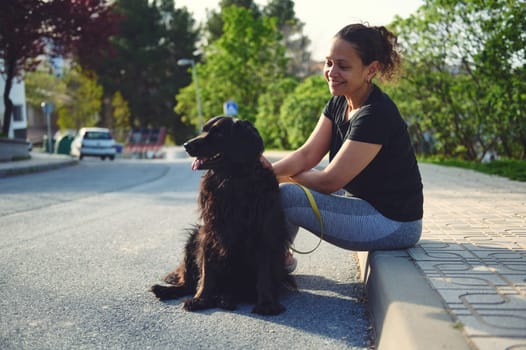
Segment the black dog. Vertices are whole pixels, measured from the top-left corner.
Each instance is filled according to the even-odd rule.
[[[165,281],[172,286],[154,285],[151,289],[160,300],[177,298],[186,295],[193,295],[193,299],[185,300],[184,308],[189,311],[218,307],[233,310],[238,302],[256,303],[253,312],[264,315],[277,315],[285,310],[278,299],[281,288],[297,289],[293,277],[288,274],[284,267],[285,254],[290,244],[279,196],[279,187],[273,171],[261,165],[260,158],[263,151],[263,142],[258,132],[250,122],[228,117],[214,117],[204,125],[202,133],[184,144],[187,154],[196,158],[192,165],[193,170],[207,170],[202,179],[198,201],[202,223],[193,229],[185,247],[185,256],[180,266],[166,276]]]

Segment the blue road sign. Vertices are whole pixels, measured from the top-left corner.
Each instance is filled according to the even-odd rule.
[[[238,114],[238,106],[236,102],[232,100],[227,100],[229,101],[225,102],[223,106],[224,114],[229,116],[233,116]]]

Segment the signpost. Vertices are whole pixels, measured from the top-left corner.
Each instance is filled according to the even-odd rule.
[[[50,116],[54,109],[54,105],[52,103],[48,102],[42,102],[41,105],[43,111],[45,115],[47,124],[48,140],[48,147],[49,153],[53,153],[52,141],[51,128]]]

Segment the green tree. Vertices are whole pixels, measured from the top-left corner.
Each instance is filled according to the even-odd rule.
[[[294,149],[302,145],[306,140],[314,128],[330,96],[326,81],[322,75],[314,75],[307,78],[295,88],[295,90],[286,97],[280,110],[280,123],[286,131],[288,145],[290,149]]]
[[[40,69],[34,70],[36,71],[26,73],[24,77],[26,97],[26,102],[35,109],[40,109],[42,101],[47,101],[51,102],[56,106],[61,105],[66,97],[67,88],[63,79],[51,74],[51,68],[47,67],[43,64]]]
[[[3,0],[0,15],[0,58],[3,62],[0,66],[0,73],[5,73],[6,82],[3,96],[5,108],[1,133],[8,134],[13,104],[9,96],[13,79],[36,69],[42,55],[74,55],[78,58],[82,57],[85,62],[91,62],[108,48],[108,40],[114,32],[114,25],[117,20],[113,11],[113,4],[108,5],[105,0],[77,1],[49,0]]]
[[[131,123],[131,115],[127,101],[123,97],[119,90],[113,94],[111,101],[111,113],[113,117],[113,135],[115,139],[119,142],[125,143],[133,126]]]
[[[288,60],[287,73],[293,76],[302,79],[310,75],[311,71],[310,67],[311,63],[311,54],[308,48],[310,44],[310,39],[303,34],[304,23],[297,18],[295,13],[293,0],[270,0],[267,5],[263,8],[263,15],[266,17],[273,17],[277,19],[278,27],[283,37],[282,41],[283,45],[287,48],[286,52],[286,56]]]
[[[34,72],[26,74],[25,78],[26,94],[27,102],[32,106],[39,109],[42,101],[50,101],[55,105],[58,115],[57,122],[61,130],[71,129],[75,130],[81,127],[94,125],[98,123],[101,102],[102,88],[99,84],[98,86],[96,77],[91,73],[82,69],[79,65],[75,65],[66,71],[63,77],[59,78],[50,73],[49,69],[43,64],[39,69]]]
[[[204,62],[197,64],[198,74],[205,118],[209,118],[223,113],[223,105],[226,100],[235,100],[239,107],[239,117],[254,122],[256,118],[258,99],[273,82],[281,79],[286,66],[286,60],[284,56],[284,48],[280,43],[281,37],[276,25],[275,19],[265,18],[255,18],[249,10],[240,7],[233,6],[223,9],[223,35],[217,40],[206,48]],[[181,114],[194,125],[197,126],[194,83],[181,90],[176,97],[177,102],[176,112]]]
[[[221,0],[219,11],[212,11],[207,14],[207,21],[205,25],[205,32],[206,38],[205,43],[211,43],[220,38],[223,34],[223,27],[224,21],[222,17],[222,12],[227,8],[231,6],[235,6],[247,9],[252,14],[255,19],[262,17],[275,18],[282,37],[281,43],[286,47],[286,56],[288,60],[287,69],[287,73],[298,78],[302,79],[311,74],[310,67],[311,54],[309,50],[310,41],[308,37],[303,34],[304,23],[297,18],[294,8],[295,5],[293,0],[270,0],[261,10],[253,0]]]
[[[123,130],[130,129],[132,125],[130,123],[130,117],[131,115],[127,101],[123,98],[121,93],[118,90],[113,96],[111,104],[113,109],[114,123],[114,128]]]
[[[430,131],[437,137],[437,151],[446,156],[457,156],[469,159],[481,159],[487,151],[494,149],[509,157],[525,158],[526,152],[526,122],[524,106],[526,95],[525,75],[526,53],[524,49],[526,42],[524,35],[526,10],[523,1],[493,0],[486,1],[478,0],[427,0],[416,14],[406,19],[398,18],[393,24],[394,29],[399,35],[405,47],[406,70],[405,79],[391,92],[407,116],[414,121],[422,131]]]
[[[295,89],[298,84],[297,80],[293,78],[285,78],[269,84],[267,92],[259,96],[257,112],[255,124],[261,135],[267,148],[280,149],[286,149],[290,148],[287,137],[286,129],[280,118],[280,110],[283,102],[291,92]]]
[[[198,34],[194,21],[186,8],[179,9],[175,7],[173,0],[117,0],[116,9],[122,17],[118,34],[113,41],[115,54],[101,61],[97,68],[97,73],[104,88],[103,122],[108,127],[113,121],[113,109],[111,102],[115,93],[119,90],[128,105],[130,113],[130,125],[145,127],[167,127],[169,133],[175,141],[184,141],[191,131],[174,111],[175,102],[173,98],[180,88],[189,84],[192,80],[185,67],[177,66],[178,59],[193,57]]]
[[[206,43],[211,43],[215,41],[220,38],[223,34],[223,30],[224,22],[222,13],[224,9],[233,6],[241,7],[246,9],[251,12],[255,19],[261,16],[261,12],[257,4],[252,0],[221,0],[219,3],[220,11],[215,11],[213,10],[207,13],[207,20],[205,26]]]
[[[72,129],[77,130],[83,127],[96,125],[100,117],[99,115],[101,103],[102,91],[102,87],[98,85],[96,77],[92,74],[82,70],[79,66],[75,66],[67,72],[64,77],[64,81],[67,89],[67,99],[63,100],[57,107],[58,118],[57,123],[61,130]]]
[[[452,4],[452,10],[459,11],[459,15],[469,30],[469,37],[480,43],[480,49],[472,55],[472,62],[467,57],[466,69],[477,88],[485,88],[486,92],[485,96],[490,107],[488,112],[492,114],[492,126],[498,139],[499,151],[509,157],[526,159],[526,38],[524,34],[526,30],[526,3],[522,0],[496,0],[490,1],[474,0],[466,5],[458,4]]]

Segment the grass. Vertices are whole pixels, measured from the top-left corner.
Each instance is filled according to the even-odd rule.
[[[453,324],[453,328],[457,330],[463,330],[464,328],[464,324],[462,322],[458,321]]]
[[[488,163],[481,163],[456,159],[421,158],[420,157],[419,162],[430,163],[440,165],[457,167],[471,169],[483,173],[505,177],[513,180],[525,182],[526,180],[526,161],[522,160],[495,160]]]

